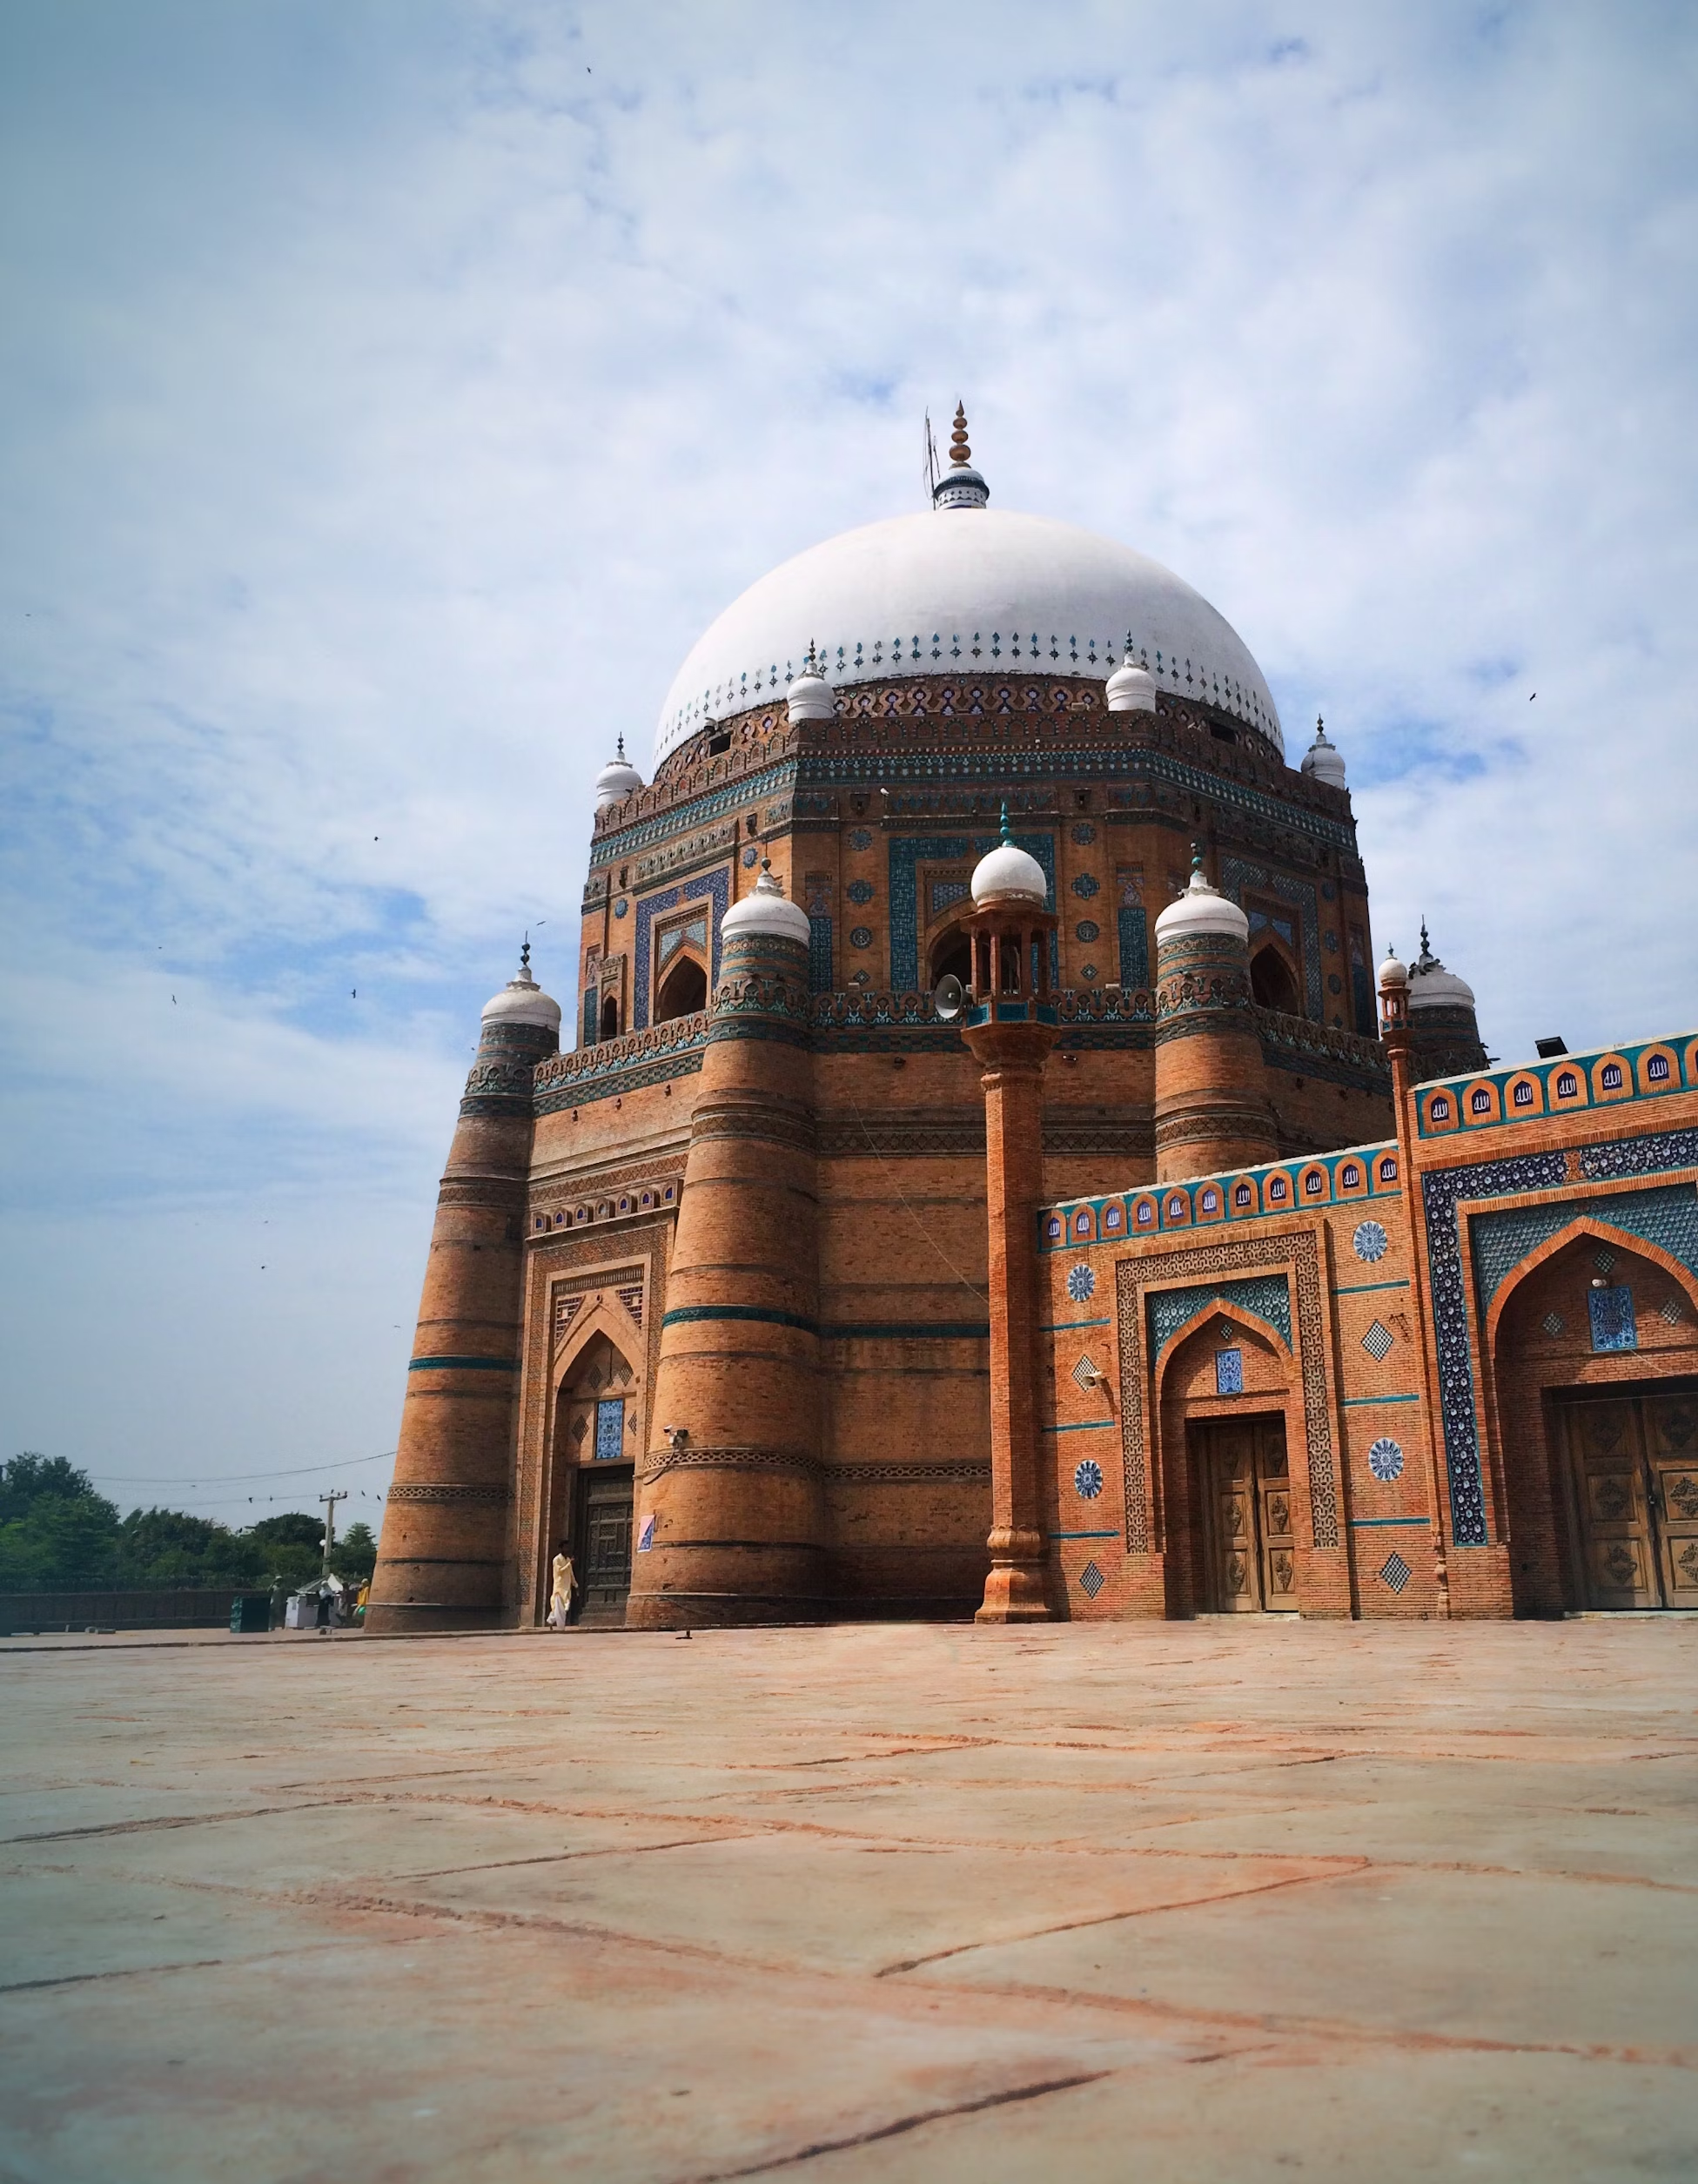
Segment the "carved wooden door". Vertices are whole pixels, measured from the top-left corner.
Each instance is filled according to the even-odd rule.
[[[583,1618],[589,1622],[621,1621],[630,1586],[631,1575],[634,1482],[629,1470],[615,1475],[582,1475],[584,1496]]]
[[[1255,1421],[1256,1454],[1263,1604],[1271,1610],[1294,1611],[1297,1606],[1295,1589],[1295,1541],[1292,1514],[1292,1498],[1282,1419]]]
[[[1664,1605],[1674,1609],[1698,1609],[1698,1398],[1688,1395],[1645,1399],[1642,1405],[1645,1444],[1650,1475],[1652,1514],[1657,1536],[1657,1559]]]
[[[1211,1604],[1218,1613],[1297,1610],[1292,1500],[1283,1421],[1276,1417],[1213,1421],[1201,1431],[1200,1453],[1208,1504]]]
[[[1658,1607],[1662,1603],[1638,1405],[1629,1399],[1576,1403],[1568,1410],[1567,1430],[1581,1533],[1581,1551],[1587,1606],[1598,1609],[1630,1609]]]
[[[1261,1609],[1260,1562],[1258,1541],[1255,1436],[1250,1422],[1212,1425],[1205,1441],[1213,1518],[1214,1607],[1218,1612],[1255,1612]]]

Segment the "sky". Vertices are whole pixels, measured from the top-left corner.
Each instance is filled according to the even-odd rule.
[[[244,1522],[342,1485],[370,1522],[386,1482],[438,1179],[483,1002],[510,974],[523,931],[568,1018],[595,773],[621,733],[645,771],[661,702],[695,637],[751,581],[822,537],[923,504],[922,420],[963,400],[995,504],[1066,518],[1154,554],[1221,608],[1260,662],[1296,754],[1319,712],[1348,763],[1378,940],[1412,951],[1424,914],[1439,952],[1474,984],[1489,1050],[1513,1060],[1553,1031],[1575,1048],[1693,1025],[1698,549],[1698,12],[1680,4],[506,4],[504,0],[8,0],[0,10],[0,1455],[32,1448],[83,1464],[124,1507],[158,1501]]]

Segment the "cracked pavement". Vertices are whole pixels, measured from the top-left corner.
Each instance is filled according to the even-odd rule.
[[[689,2184],[730,2178],[1178,2180],[1670,2177],[1698,2174],[1698,1876],[1691,1857],[1698,1783],[1698,1627],[1680,1618],[1480,1625],[1308,1624],[1270,1618],[1030,1630],[916,1627],[439,1639],[78,1640],[0,1643],[0,2179],[30,2184],[78,2180],[532,2179],[563,2173]]]

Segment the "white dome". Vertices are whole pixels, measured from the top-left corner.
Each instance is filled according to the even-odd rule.
[[[558,1032],[562,1018],[560,1005],[542,991],[532,977],[529,969],[529,943],[522,950],[519,972],[481,1011],[481,1021],[486,1025],[494,1022],[519,1023]]]
[[[764,870],[751,893],[742,898],[727,911],[721,924],[721,940],[755,935],[783,938],[808,947],[812,933],[807,913],[798,905],[787,898],[768,870]]]
[[[963,518],[959,511],[930,510],[864,526],[814,547],[762,577],[715,621],[683,662],[660,714],[655,763],[708,722],[782,695],[800,672],[809,642],[818,642],[825,678],[837,688],[896,676],[945,672],[976,677],[1108,673],[1130,641],[1146,659],[1158,687],[1232,711],[1282,749],[1277,709],[1250,651],[1219,613],[1173,573],[1127,547],[1064,522],[984,507]]]
[[[1387,954],[1379,967],[1377,977],[1378,986],[1381,991],[1407,987],[1409,984],[1408,968],[1389,949]]]
[[[1315,740],[1302,757],[1300,770],[1305,774],[1341,790],[1346,787],[1346,766],[1341,754],[1326,736],[1323,721],[1317,719]]]
[[[835,701],[829,686],[818,673],[812,642],[801,674],[789,685],[786,695],[789,716],[794,722],[833,718],[835,711]]]
[[[1421,929],[1422,953],[1409,971],[1409,999],[1411,1010],[1426,1007],[1476,1008],[1476,998],[1473,990],[1461,978],[1446,969],[1441,960],[1432,955],[1425,924]]]
[[[1156,682],[1151,672],[1129,650],[1122,664],[1109,679],[1106,687],[1107,705],[1110,713],[1154,712],[1156,709]]]
[[[629,794],[643,786],[640,774],[625,758],[622,736],[618,740],[616,756],[604,766],[597,776],[594,793],[597,811],[622,800]]]
[[[1164,944],[1189,937],[1208,934],[1225,936],[1247,944],[1249,924],[1245,911],[1206,881],[1199,857],[1195,862],[1187,890],[1158,916],[1155,931],[1158,950]]]
[[[970,891],[976,906],[1008,899],[1033,902],[1041,906],[1047,906],[1049,885],[1039,862],[1009,839],[1005,813],[1003,840],[981,859],[971,875]]]

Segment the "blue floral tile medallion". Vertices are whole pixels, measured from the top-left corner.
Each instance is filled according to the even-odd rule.
[[[1384,1257],[1387,1247],[1387,1235],[1385,1227],[1378,1220],[1367,1220],[1357,1225],[1352,1234],[1352,1249],[1359,1259],[1367,1263],[1376,1263]]]
[[[1369,1467],[1374,1478],[1382,1482],[1391,1482],[1401,1476],[1404,1468],[1404,1453],[1399,1444],[1391,1437],[1380,1437],[1372,1444],[1368,1452]]]
[[[1104,1476],[1101,1468],[1095,1461],[1088,1459],[1077,1463],[1073,1475],[1075,1490],[1081,1498],[1089,1501],[1096,1500],[1103,1491]]]
[[[1068,1273],[1066,1286],[1069,1297],[1076,1303],[1088,1302],[1094,1294],[1096,1286],[1096,1276],[1092,1269],[1087,1265],[1082,1263],[1073,1267]]]

